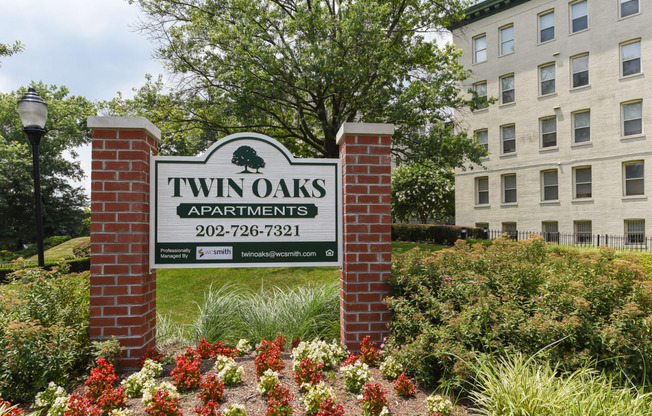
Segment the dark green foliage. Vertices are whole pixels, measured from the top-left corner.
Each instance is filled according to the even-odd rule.
[[[419,225],[417,224],[392,224],[392,241],[427,242],[437,244],[451,245],[461,238],[461,227],[453,226]],[[467,228],[468,236],[479,234],[482,230],[474,228]]]
[[[397,355],[417,379],[432,384],[442,379],[451,381],[459,387],[471,387],[463,383],[472,379],[471,366],[477,359],[486,360],[518,351],[529,357],[553,343],[559,342],[537,357],[559,363],[562,369],[574,370],[591,361],[598,369],[617,374],[622,371],[634,381],[652,378],[652,287],[652,280],[640,265],[640,258],[632,254],[616,255],[614,251],[606,248],[591,252],[550,246],[539,238],[518,242],[509,241],[501,238],[489,246],[459,242],[454,248],[425,254],[417,250],[395,258],[391,283],[392,297],[386,301],[392,313],[391,332],[396,345],[406,344]]]
[[[83,97],[71,95],[67,88],[37,83],[31,85],[48,105],[48,119],[45,127],[46,133],[39,147],[42,207],[44,235],[81,235],[84,231],[84,208],[88,202],[82,187],[72,187],[69,180],[81,180],[84,175],[78,160],[73,162],[63,156],[66,151],[76,158],[75,147],[90,142],[90,132],[86,126],[86,116],[95,114],[94,105]],[[10,93],[0,93],[0,178],[0,249],[22,249],[24,244],[35,241],[35,223],[31,147],[26,138],[17,111],[16,101],[26,92],[26,87]]]
[[[33,268],[37,267],[37,261],[30,262],[16,262],[0,266],[0,283],[3,283],[9,274],[28,268]],[[67,259],[62,262],[69,266],[71,273],[78,273],[90,270],[90,257],[81,258]],[[61,265],[62,261],[58,260],[45,260],[45,269],[50,270]]]
[[[88,355],[89,293],[89,274],[63,274],[59,269],[45,273],[36,269],[27,269],[22,272],[13,275],[14,284],[11,289],[0,292],[0,390],[0,396],[9,401],[29,401],[51,381],[63,386],[70,385],[84,370]]]
[[[27,258],[37,254],[38,248],[36,244],[31,244],[23,249],[16,251],[4,251],[0,257],[0,261],[9,261],[14,260],[20,258]],[[66,235],[61,236],[52,236],[44,239],[43,243],[44,247],[44,250],[47,250],[62,243],[71,239],[71,237]]]

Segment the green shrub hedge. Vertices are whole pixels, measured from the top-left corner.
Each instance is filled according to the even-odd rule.
[[[28,402],[51,381],[63,386],[68,386],[85,371],[89,352],[88,332],[89,318],[89,273],[77,274],[64,274],[59,268],[52,271],[43,271],[39,269],[27,269],[12,276],[13,285],[4,287],[0,294],[0,376],[0,397],[11,402]]]
[[[15,262],[8,264],[0,265],[0,283],[4,283],[6,280],[8,275],[16,271],[28,268],[33,268],[38,266],[38,262]],[[90,257],[80,258],[67,259],[62,262],[70,266],[70,272],[77,273],[90,270]],[[50,270],[62,263],[60,260],[45,260],[45,269]]]
[[[529,357],[549,345],[558,342],[538,356],[542,359],[561,364],[561,369],[574,370],[588,362],[610,373],[625,372],[633,381],[652,380],[652,279],[641,267],[639,257],[634,254],[622,254],[617,257],[613,250],[605,248],[591,252],[550,246],[540,238],[517,242],[500,238],[488,246],[459,241],[454,248],[428,253],[414,250],[394,259],[391,283],[392,296],[386,301],[392,313],[391,335],[395,340],[391,345],[406,345],[398,353],[399,358],[416,379],[432,384],[444,379],[460,387],[472,379],[471,365],[476,361],[518,351]]]
[[[447,226],[412,224],[392,224],[392,241],[426,242],[444,245],[453,245],[458,239],[463,238],[462,234],[462,230],[466,230],[467,238],[482,238],[483,230],[478,228],[469,227]]]

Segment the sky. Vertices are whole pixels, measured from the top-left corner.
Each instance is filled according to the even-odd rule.
[[[132,89],[142,86],[145,82],[145,74],[165,74],[162,65],[152,57],[154,46],[145,35],[137,32],[133,26],[138,22],[139,10],[135,5],[129,5],[127,0],[0,0],[0,43],[11,44],[19,40],[24,46],[23,52],[2,59],[0,69],[0,92],[11,92],[33,81],[67,87],[72,95],[80,95],[94,101],[113,99],[120,90],[126,98],[133,95]],[[80,185],[84,185],[90,195],[90,145],[77,149],[87,177]]]

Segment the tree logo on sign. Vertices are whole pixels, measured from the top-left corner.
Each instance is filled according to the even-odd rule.
[[[243,171],[238,173],[262,173],[258,170],[266,166],[265,162],[257,153],[252,147],[248,146],[242,146],[234,151],[233,156],[231,162],[236,165],[244,167]],[[249,171],[248,168],[255,169],[256,172]]]

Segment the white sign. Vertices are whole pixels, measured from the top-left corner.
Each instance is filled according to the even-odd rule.
[[[197,157],[154,156],[151,167],[151,208],[150,263],[153,268],[261,266],[315,266],[340,265],[342,253],[342,228],[341,167],[339,159],[295,159],[285,147],[272,138],[254,133],[243,133],[225,137],[211,146],[204,155]]]

